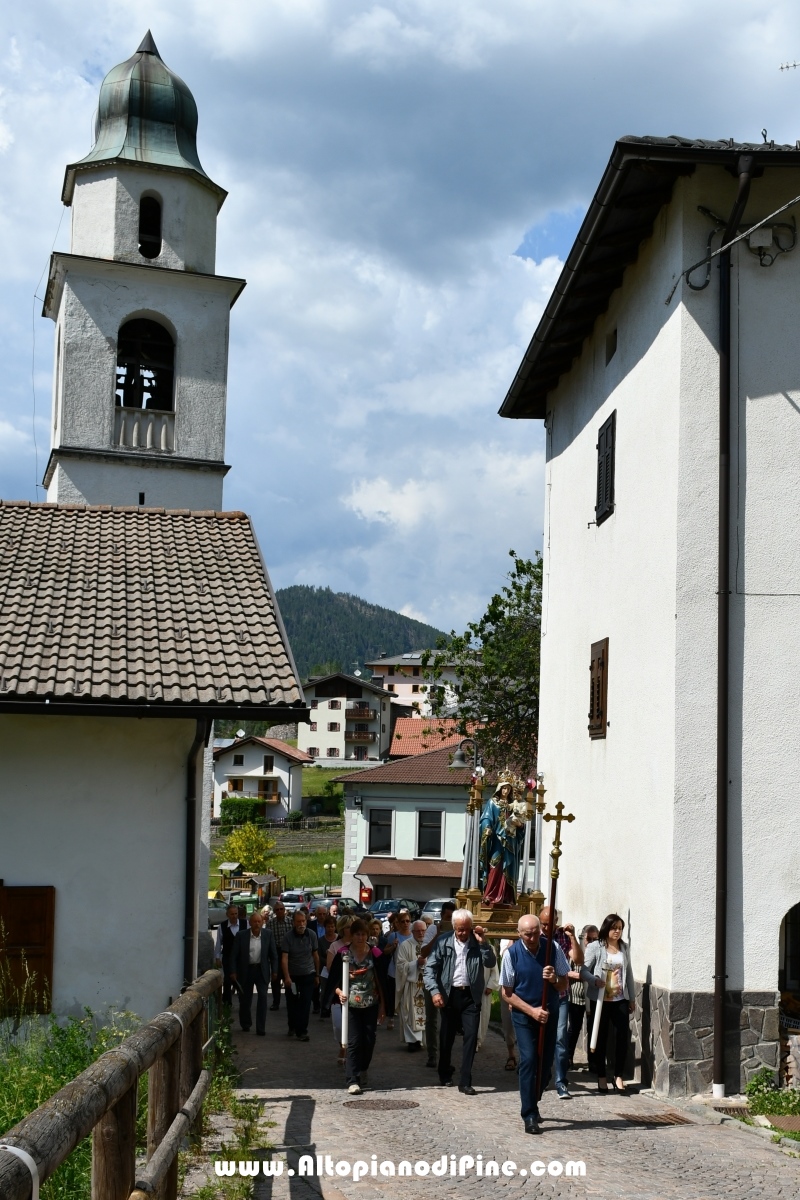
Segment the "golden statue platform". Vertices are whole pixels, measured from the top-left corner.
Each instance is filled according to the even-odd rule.
[[[538,915],[545,902],[545,897],[539,890],[520,894],[515,905],[496,906],[485,903],[478,888],[458,891],[455,898],[459,908],[467,908],[473,915],[474,923],[483,926],[487,935],[491,938],[500,938],[515,939],[519,936],[517,930],[518,921],[522,916],[530,914]]]

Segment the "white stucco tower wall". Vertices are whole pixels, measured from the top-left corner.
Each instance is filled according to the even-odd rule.
[[[63,198],[72,211],[70,253],[53,254],[43,313],[56,322],[52,418],[52,450],[44,478],[48,501],[219,510],[222,506],[230,310],[245,282],[215,274],[216,220],[226,193],[204,174],[195,149],[196,108],[186,85],[163,64],[151,39],[109,75],[101,88],[96,146],[86,159],[67,168]],[[140,334],[143,321],[158,328],[172,360],[167,372],[131,347],[131,329]],[[141,385],[136,395],[122,383],[125,376]],[[155,372],[158,391],[146,394]]]

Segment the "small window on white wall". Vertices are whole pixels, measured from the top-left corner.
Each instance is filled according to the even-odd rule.
[[[418,857],[429,857],[440,858],[442,854],[443,811],[420,810],[418,814],[418,826],[417,851]]]
[[[142,256],[149,259],[157,258],[161,252],[162,244],[162,210],[161,203],[155,196],[143,196],[140,201],[139,218],[139,251]]]

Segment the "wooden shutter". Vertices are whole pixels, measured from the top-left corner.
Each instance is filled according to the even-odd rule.
[[[599,429],[597,448],[598,457],[597,464],[596,521],[598,525],[608,518],[614,510],[615,425],[616,421],[616,410]]]
[[[17,1006],[19,996],[23,998],[26,1012],[50,1012],[53,978],[55,888],[51,886],[31,886],[5,887],[0,882],[0,978],[10,981],[11,996],[0,995],[0,1012],[4,1001],[10,1002],[12,1013]]]
[[[590,739],[606,738],[607,734],[607,690],[609,638],[591,644],[589,722],[588,727]]]

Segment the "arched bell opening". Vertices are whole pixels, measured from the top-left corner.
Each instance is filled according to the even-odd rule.
[[[118,338],[116,378],[116,404],[122,407],[173,412],[175,344],[168,330],[156,322],[145,318],[137,318],[127,322],[120,327]]]
[[[153,260],[160,255],[162,246],[162,208],[160,200],[152,195],[145,195],[140,198],[139,215],[139,251],[142,256]]]

